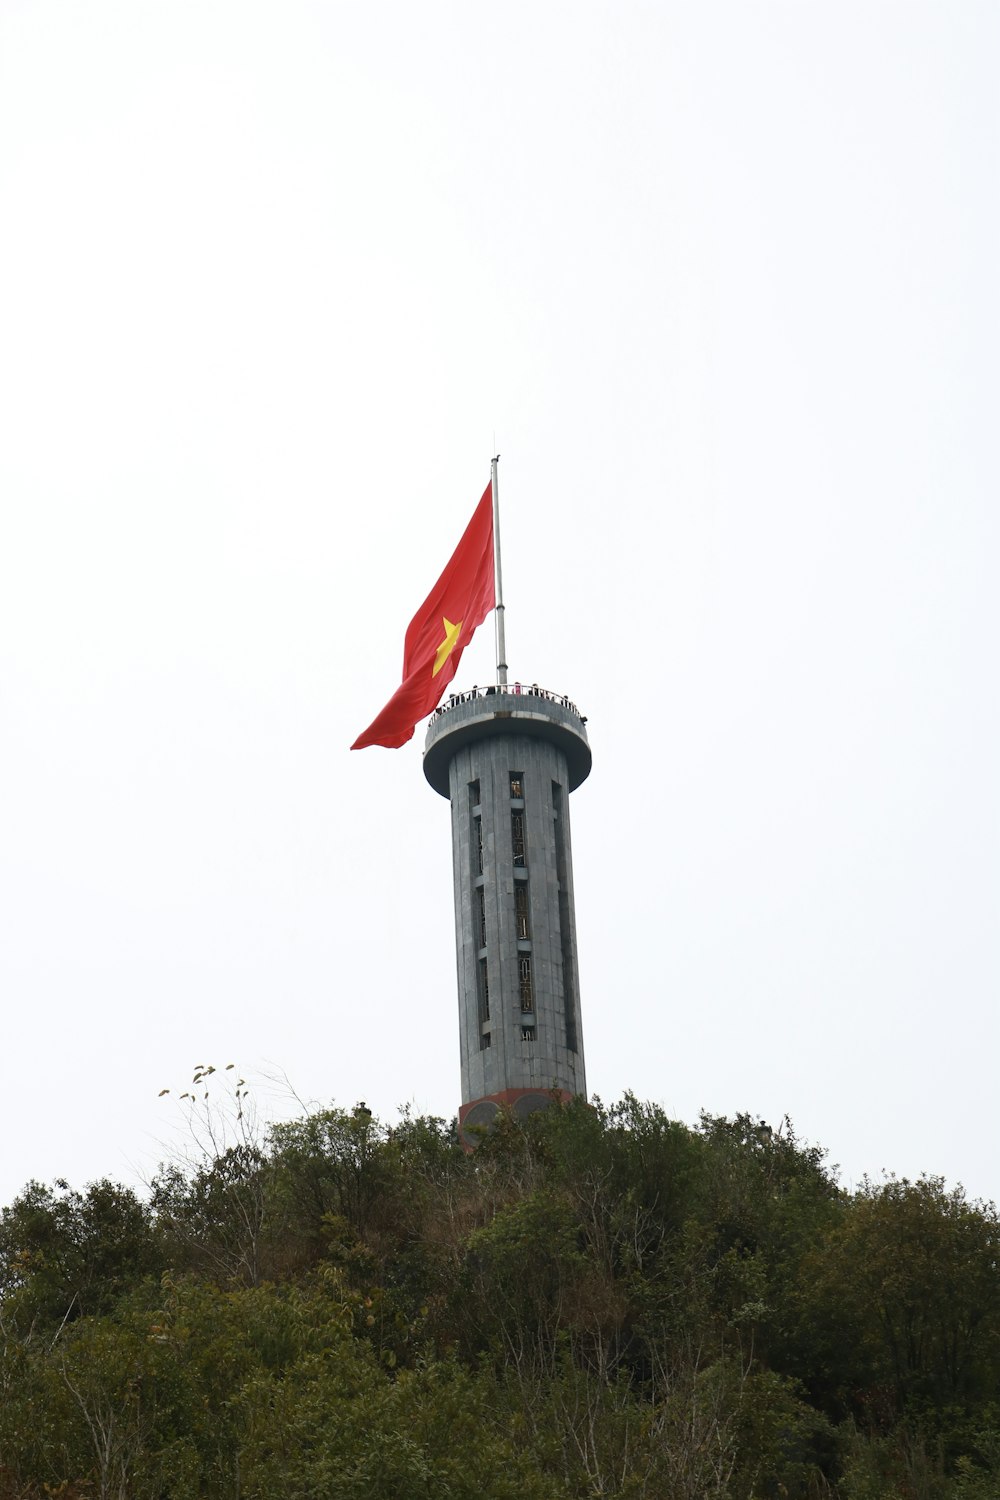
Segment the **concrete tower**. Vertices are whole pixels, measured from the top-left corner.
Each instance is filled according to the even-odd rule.
[[[551,1102],[553,1090],[562,1096],[586,1093],[580,1002],[568,796],[589,775],[592,759],[583,718],[568,700],[538,689],[511,690],[506,685],[452,697],[431,717],[422,762],[428,783],[451,803],[460,1031],[462,1099],[459,1118],[461,1127],[488,1126],[504,1104],[520,1117]]]

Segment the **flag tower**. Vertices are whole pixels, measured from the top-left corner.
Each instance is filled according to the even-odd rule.
[[[427,732],[423,762],[426,779],[451,805],[462,1096],[458,1122],[468,1143],[475,1127],[489,1127],[504,1106],[520,1118],[560,1097],[586,1094],[568,795],[588,777],[592,760],[583,716],[569,699],[535,686],[508,685],[499,545],[497,459],[493,460],[491,477],[497,649],[497,684],[448,697],[432,716]]]

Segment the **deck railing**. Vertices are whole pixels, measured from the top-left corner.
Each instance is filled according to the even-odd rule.
[[[518,682],[501,687],[490,685],[482,688],[475,684],[470,690],[459,693],[451,693],[434,711],[430,717],[431,722],[461,704],[498,695],[517,696],[540,698],[558,705],[572,713],[585,724],[586,720],[575,704],[565,696],[540,687],[536,684],[526,685]]]

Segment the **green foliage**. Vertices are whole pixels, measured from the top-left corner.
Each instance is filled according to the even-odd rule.
[[[811,1341],[823,1351],[831,1404],[885,1430],[905,1414],[931,1434],[940,1434],[942,1417],[953,1423],[960,1412],[979,1408],[1000,1390],[1000,1283],[998,1277],[1000,1230],[994,1205],[968,1203],[961,1187],[948,1191],[939,1177],[918,1180],[892,1179],[878,1186],[865,1182],[836,1226],[814,1246],[799,1297],[799,1313],[805,1325],[799,1336],[804,1347]]]
[[[839,1190],[818,1149],[749,1117],[705,1117],[693,1131],[629,1096],[611,1107],[576,1102],[500,1127],[469,1155],[442,1121],[405,1117],[390,1129],[365,1109],[324,1110],[256,1136],[250,1125],[244,1081],[236,1080],[237,1129],[212,1121],[203,1068],[195,1109],[208,1149],[159,1173],[149,1204],[105,1181],[80,1192],[31,1184],[0,1217],[0,1498],[227,1500],[411,1497],[664,1500],[983,1500],[1000,1489],[1000,1296],[997,1212],[932,1178]]]
[[[549,1497],[562,1492],[532,1465],[530,1453],[510,1443],[496,1414],[490,1383],[449,1361],[424,1362],[390,1382],[371,1359],[356,1351],[352,1360],[303,1357],[280,1384],[260,1380],[242,1393],[249,1419],[249,1440],[243,1456],[244,1494],[251,1500],[280,1493],[292,1500],[321,1496],[345,1500],[394,1500],[404,1497],[513,1500],[520,1496]]]
[[[154,1231],[150,1211],[131,1190],[104,1180],[90,1185],[82,1195],[60,1182],[52,1189],[31,1181],[11,1206],[0,1211],[0,1300],[7,1323],[26,1328],[110,1311],[124,1292],[146,1275],[155,1274],[164,1264],[162,1244]]]

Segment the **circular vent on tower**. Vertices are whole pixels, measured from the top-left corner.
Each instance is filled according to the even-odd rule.
[[[490,1100],[482,1100],[472,1106],[462,1122],[461,1134],[464,1145],[475,1146],[479,1142],[482,1134],[492,1128],[499,1112],[498,1104]]]
[[[550,1107],[553,1101],[551,1094],[536,1092],[522,1094],[513,1104],[513,1112],[516,1118],[524,1119],[529,1115],[540,1110]]]

